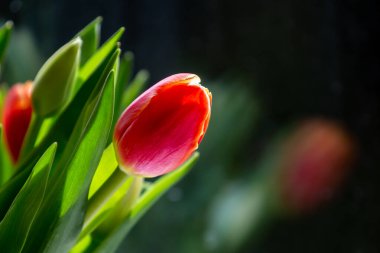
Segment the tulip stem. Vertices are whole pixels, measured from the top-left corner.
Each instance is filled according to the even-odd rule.
[[[132,208],[133,206],[136,202],[140,195],[143,186],[144,178],[140,176],[134,176],[131,187],[129,189],[127,193],[118,203],[116,209],[120,209],[120,212],[118,212],[120,219],[122,219],[127,216],[129,212]]]
[[[44,120],[44,118],[36,114],[33,114],[31,122],[24,140],[24,142],[22,146],[20,160],[31,152],[33,149],[38,136],[38,134]]]
[[[112,174],[104,183],[95,193],[89,200],[83,226],[83,231],[88,230],[88,227],[94,219],[99,211],[108,201],[119,188],[124,184],[128,177],[129,176],[118,168],[117,167]]]
[[[102,234],[106,234],[110,232],[115,228],[118,227],[125,217],[127,217],[129,213],[140,196],[144,181],[144,177],[138,176],[134,176],[131,185],[128,190],[128,191],[124,196],[115,206],[109,214],[107,219],[102,222],[96,231],[97,233]]]

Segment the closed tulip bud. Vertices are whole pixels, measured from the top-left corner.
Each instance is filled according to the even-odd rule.
[[[159,82],[150,88],[141,95],[123,112],[116,125],[113,138],[116,155],[121,169],[129,174],[146,177],[155,177],[169,172],[175,169],[182,163],[196,150],[204,135],[207,128],[211,112],[211,93],[205,88],[200,85],[200,78],[193,74],[182,73],[170,76]]]
[[[76,38],[76,39],[68,43],[59,49],[54,55],[50,57],[42,67],[35,78],[32,93],[32,103],[36,114],[42,118],[50,116],[62,109],[68,101],[78,70],[80,58],[80,50],[82,42],[81,38]]]
[[[281,184],[283,200],[287,209],[297,213],[311,211],[332,197],[348,173],[350,163],[354,154],[354,148],[352,140],[344,130],[336,124],[325,120],[314,120],[305,123],[299,127],[293,135],[288,140],[285,145],[285,150],[283,156]]]
[[[31,120],[32,112],[31,94],[32,82],[29,81],[24,84],[17,84],[12,87],[9,91],[5,99],[3,110],[2,121],[4,130],[4,134],[5,140],[11,155],[12,160],[14,163],[17,162],[19,157],[24,138],[26,134]]]

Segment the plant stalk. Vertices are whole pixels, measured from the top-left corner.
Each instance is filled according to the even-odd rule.
[[[113,195],[119,187],[121,187],[127,179],[128,175],[120,170],[118,167],[111,175],[89,200],[84,222],[83,229],[84,231],[88,225],[92,222],[98,212],[103,206]]]

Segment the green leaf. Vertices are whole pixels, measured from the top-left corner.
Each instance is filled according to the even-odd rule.
[[[104,136],[108,136],[111,130],[111,124],[113,116],[114,98],[114,90],[115,82],[114,73],[112,70],[106,80],[106,88],[103,100],[98,101],[94,104],[90,104],[87,112],[84,112],[85,115],[91,115],[95,113],[94,108],[99,107],[104,110],[97,113],[101,115],[94,116],[93,127],[93,136],[89,136],[92,132],[87,133],[74,155],[75,155],[70,164],[64,159],[62,164],[67,168],[67,179],[65,183],[62,206],[61,207],[61,214],[64,214],[74,203],[73,199],[77,198],[83,187],[83,184],[77,184],[77,182],[81,180],[86,183],[87,187],[86,192],[88,192],[92,178],[98,165],[105,147],[105,143],[101,142]],[[89,176],[87,177],[83,175],[86,167],[94,168],[90,172]],[[97,103],[107,103],[107,105],[98,105]],[[57,171],[59,175],[61,170]],[[72,153],[71,149],[68,153]],[[86,165],[90,163],[91,166]],[[63,177],[59,176],[57,179]]]
[[[76,93],[87,79],[88,79],[97,68],[111,52],[113,52],[118,46],[118,42],[124,32],[124,28],[120,28],[117,32],[102,45],[92,56],[84,65],[82,68],[80,68],[78,79],[75,85],[74,95]]]
[[[15,199],[6,215],[0,224],[0,247],[3,252],[21,252],[28,234],[31,226],[44,198],[46,192],[46,188],[51,166],[54,158],[57,144],[53,143],[46,151],[36,164],[30,176]]]
[[[94,94],[87,104],[78,121],[60,162],[50,178],[48,184],[49,192],[42,206],[25,244],[24,252],[67,252],[75,242],[77,236],[80,232],[91,179],[99,162],[109,134],[113,115],[115,78],[113,70],[106,79],[105,86],[98,94]]]
[[[0,123],[0,186],[4,184],[11,176],[14,170],[13,166],[10,159],[9,154],[6,147],[3,136],[2,135],[2,126]]]
[[[116,112],[119,117],[120,114],[122,105],[121,103],[123,95],[128,83],[129,83],[132,75],[133,67],[134,56],[132,52],[126,52],[121,58],[119,69],[119,74],[117,78],[116,87],[115,98],[115,102]]]
[[[82,45],[81,55],[80,60],[80,66],[82,67],[91,57],[96,51],[99,45],[100,37],[100,31],[102,19],[101,17],[98,17],[90,23],[79,32],[76,36],[81,38],[83,42]]]
[[[91,183],[88,198],[91,198],[93,195],[103,184],[111,175],[115,170],[118,166],[118,162],[117,162],[112,142],[104,151],[101,159]]]
[[[9,21],[8,21],[1,27],[0,28],[0,65],[4,58],[10,39],[13,26],[13,22]]]
[[[8,90],[8,88],[4,85],[0,85],[0,108],[3,108],[4,101],[6,97]],[[0,113],[0,117],[1,115],[3,113]]]
[[[39,157],[36,153],[29,161],[29,162],[24,164],[20,167],[18,171],[16,169],[16,174],[2,186],[1,185],[0,192],[0,220],[2,219],[8,210],[15,197],[22,187],[27,179]]]
[[[91,245],[91,236],[86,236],[86,237],[74,246],[69,252],[72,253],[81,253],[85,252],[87,248]]]
[[[38,73],[33,83],[32,96],[33,109],[36,114],[44,118],[52,115],[63,109],[64,106],[69,102],[69,98],[71,94],[73,84],[76,77],[79,65],[80,50],[82,42],[80,38],[74,39],[76,40],[71,41],[62,47],[46,61]]]
[[[115,252],[120,244],[131,229],[144,214],[152,207],[155,202],[175,184],[187,174],[194,165],[200,155],[196,153],[191,157],[185,163],[176,170],[160,178],[146,190],[138,200],[125,220],[108,235],[106,237],[102,234],[93,234],[91,243],[88,247],[85,252],[92,253],[108,253]]]
[[[16,173],[5,185],[0,188],[0,219],[4,216],[17,193],[25,182],[37,160],[51,143],[55,142],[59,143],[56,153],[54,163],[60,161],[63,152],[76,124],[77,120],[90,97],[92,93],[97,94],[102,89],[105,80],[108,74],[113,68],[120,54],[120,50],[114,49],[104,61],[84,84],[76,96],[67,107],[64,112],[59,115],[55,123],[46,136],[37,146],[30,155],[23,160],[16,168]]]
[[[133,180],[133,177],[129,177],[114,193],[107,202],[100,209],[96,214],[92,220],[83,229],[80,234],[79,240],[80,240],[91,233],[93,231],[108,217],[108,215],[112,209],[122,198],[128,191],[130,187]]]
[[[149,78],[149,72],[143,69],[139,71],[130,83],[124,93],[123,96],[121,104],[121,109],[120,113],[132,103],[134,99],[138,96],[146,84]]]
[[[140,70],[136,75],[132,81],[131,81],[123,95],[121,106],[121,110],[120,113],[138,96],[146,84],[149,78],[149,72],[145,70]]]

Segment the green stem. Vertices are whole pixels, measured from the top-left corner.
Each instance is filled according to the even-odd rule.
[[[102,224],[97,228],[96,233],[107,234],[120,224],[125,217],[127,217],[130,211],[138,199],[140,195],[143,186],[144,178],[138,176],[134,176],[130,187],[127,192],[124,196],[115,206],[109,214],[108,219],[104,220]]]
[[[21,153],[20,160],[21,160],[33,150],[39,131],[44,120],[44,118],[39,116],[35,114],[33,114],[32,119],[23,143]]]
[[[128,177],[128,175],[120,170],[121,169],[117,168],[112,174],[99,189],[95,193],[89,200],[86,214],[83,227],[83,231],[85,231],[87,227],[93,220],[98,212],[103,206],[113,195],[120,186],[125,182]]]

